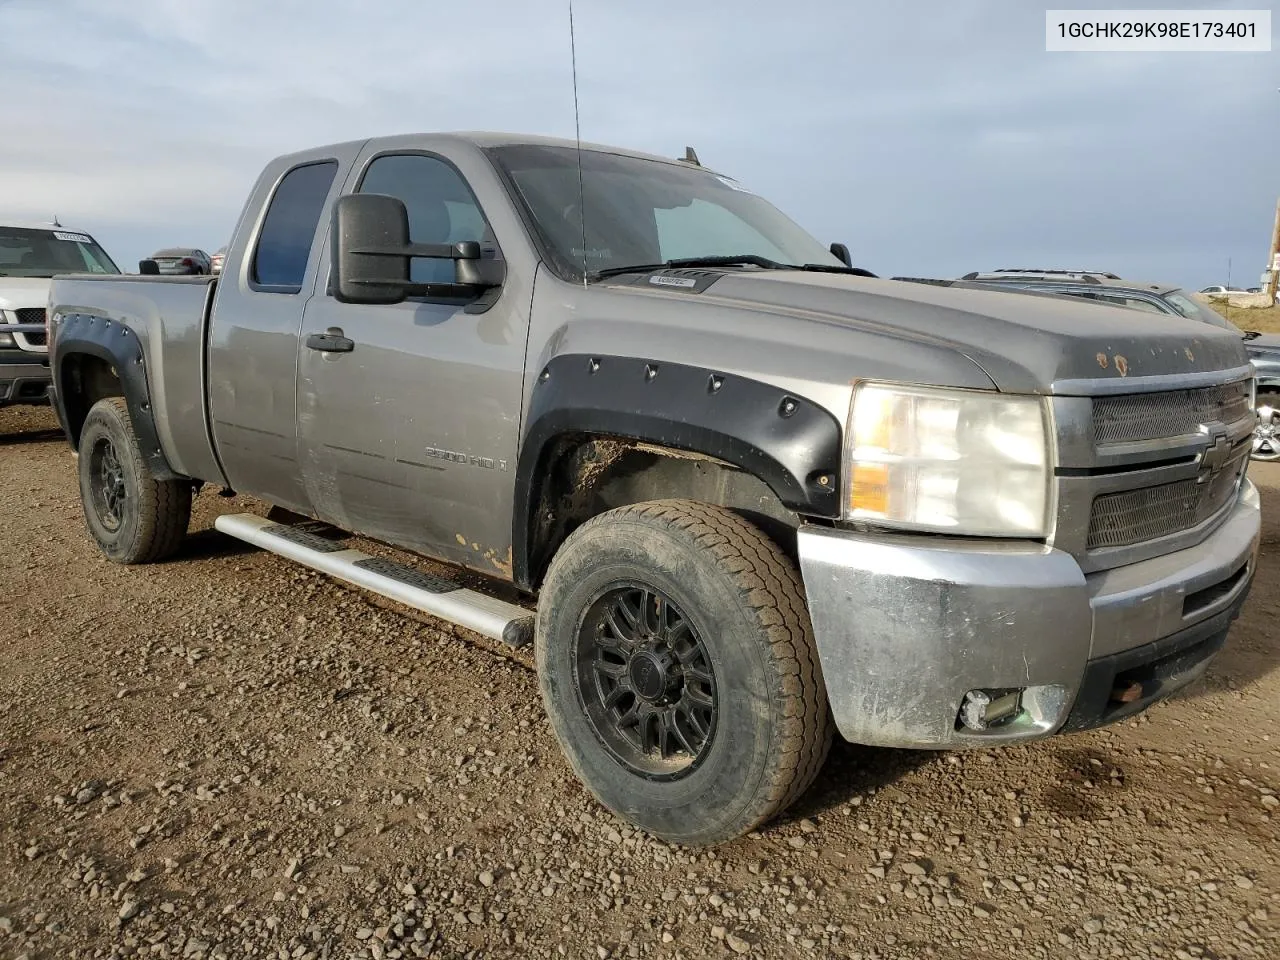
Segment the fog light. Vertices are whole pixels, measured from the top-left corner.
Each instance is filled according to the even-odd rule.
[[[1021,710],[1022,688],[1007,690],[973,690],[966,693],[961,705],[960,720],[964,727],[976,731],[982,731],[1017,716]]]

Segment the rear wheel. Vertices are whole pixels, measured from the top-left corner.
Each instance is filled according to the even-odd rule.
[[[78,464],[81,498],[87,527],[104,554],[115,563],[130,564],[153,562],[166,558],[177,549],[185,535],[190,518],[192,491],[189,479],[158,480],[147,470],[123,397],[102,398],[91,408],[80,434]]]
[[[543,698],[560,745],[585,786],[606,807],[657,837],[693,845],[721,842],[749,831],[782,811],[812,783],[831,744],[832,724],[799,576],[790,560],[760,530],[725,509],[686,501],[662,501],[620,508],[593,519],[574,532],[556,554],[540,595],[536,655]]]
[[[1261,461],[1272,461],[1280,459],[1280,393],[1268,390],[1257,392],[1256,405],[1258,415],[1252,443],[1252,458]]]

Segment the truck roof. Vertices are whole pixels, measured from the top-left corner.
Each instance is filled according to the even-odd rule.
[[[364,146],[370,143],[389,148],[410,147],[424,140],[446,140],[473,145],[480,148],[521,145],[538,145],[574,149],[579,145],[575,139],[516,133],[488,131],[457,131],[425,132],[390,135],[326,144],[283,156],[277,159],[291,161],[330,153],[341,147]],[[584,141],[580,144],[582,149],[666,163],[682,167],[692,166],[689,161],[606,144]],[[699,167],[711,173],[720,172],[699,164]]]

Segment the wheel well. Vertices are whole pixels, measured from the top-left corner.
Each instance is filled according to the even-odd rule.
[[[81,431],[88,414],[93,405],[103,398],[125,395],[121,382],[114,368],[104,359],[88,354],[74,354],[64,358],[60,368],[58,390],[67,418],[66,428],[73,445],[77,447]]]
[[[632,439],[582,435],[557,439],[546,459],[546,469],[531,510],[528,577],[532,588],[539,584],[556,549],[578,526],[595,516],[618,507],[660,499],[680,498],[727,507],[756,525],[791,557],[796,559],[796,534],[801,517],[785,507],[763,480],[735,466],[709,456]]]

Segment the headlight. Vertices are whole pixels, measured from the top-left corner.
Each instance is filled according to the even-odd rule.
[[[868,382],[855,388],[846,437],[844,511],[846,519],[880,522],[890,526],[974,536],[1045,537],[1049,484],[1049,448],[1044,405],[1039,398],[983,392],[901,386]]]

